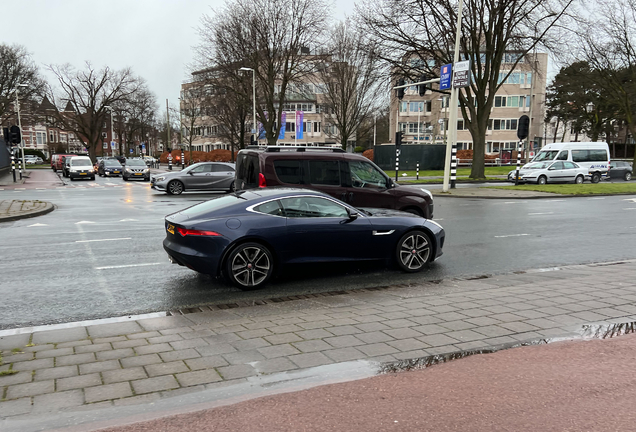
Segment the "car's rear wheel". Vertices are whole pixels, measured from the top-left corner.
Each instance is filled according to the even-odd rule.
[[[396,253],[397,264],[402,271],[409,272],[417,272],[423,269],[430,260],[432,255],[433,246],[429,237],[425,232],[418,230],[407,232],[402,236],[397,244]]]
[[[593,173],[591,177],[591,182],[594,183],[599,183],[600,179],[601,179],[601,175],[598,173]]]
[[[580,175],[576,177],[575,182],[577,184],[583,184],[584,180],[584,177],[581,175]]]
[[[249,242],[240,245],[233,249],[228,256],[226,262],[226,275],[233,284],[244,290],[250,290],[257,289],[264,285],[271,276],[273,272],[273,258],[271,253],[267,247],[259,243]]]
[[[235,192],[236,188],[235,190],[235,182],[233,181],[230,186],[230,187],[228,191],[230,193]]]
[[[626,181],[630,181],[632,177],[632,173],[628,171],[624,175],[624,180]]]
[[[547,177],[545,176],[540,176],[537,181],[537,184],[541,185],[545,185],[547,182]]]
[[[183,189],[183,185],[180,181],[176,180],[173,180],[168,183],[167,188],[168,193],[171,194],[178,195],[182,193],[184,188]]]

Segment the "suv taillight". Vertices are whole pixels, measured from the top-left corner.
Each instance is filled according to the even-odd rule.
[[[263,188],[267,186],[265,176],[262,174],[264,173],[259,173],[259,188]]]

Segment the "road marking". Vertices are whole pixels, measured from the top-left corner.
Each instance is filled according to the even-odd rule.
[[[622,210],[636,210],[636,208],[625,208]]]
[[[108,241],[127,240],[132,238],[114,238],[112,239],[99,239],[87,240],[83,240],[75,241],[75,243],[80,243],[97,242]]]
[[[622,199],[625,201],[630,201],[636,203],[636,198],[632,198],[628,199]]]
[[[522,233],[524,234],[515,234],[509,235],[497,236],[493,236],[496,238],[500,238],[515,237],[526,236],[530,236],[530,234]]]
[[[80,221],[75,223],[76,225],[79,224],[95,224],[95,222],[91,221]]]
[[[142,264],[135,264],[125,265],[113,266],[95,267],[95,270],[113,269],[126,268],[134,267],[149,266],[160,265],[163,263],[146,263]]]
[[[547,215],[554,214],[554,212],[539,212],[535,213],[528,213],[528,215]]]
[[[602,200],[606,198],[604,197],[590,197],[592,198],[588,198],[588,200]]]
[[[46,224],[37,223],[35,224],[30,225],[27,227],[34,227],[45,226],[49,226]]]
[[[118,222],[126,222],[135,221],[139,221],[136,219],[123,219]]]

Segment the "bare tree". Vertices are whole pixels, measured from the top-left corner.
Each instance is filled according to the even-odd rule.
[[[13,114],[13,110],[8,109],[15,104],[15,92],[19,84],[25,84],[27,87],[20,89],[19,94],[21,102],[31,99],[37,95],[43,95],[46,87],[46,83],[40,75],[37,65],[31,59],[30,55],[23,46],[17,45],[10,46],[3,43],[0,46],[0,124],[9,116]]]
[[[596,4],[593,12],[594,20],[593,24],[595,31],[581,34],[581,47],[587,60],[599,78],[597,84],[618,108],[618,114],[622,119],[632,136],[636,138],[636,0],[628,0],[616,1],[602,0]],[[636,150],[634,156],[634,166],[636,166]]]
[[[326,131],[336,130],[336,138],[346,150],[347,144],[352,137],[357,134],[360,126],[372,117],[382,100],[378,95],[383,87],[384,82],[379,58],[372,44],[367,41],[364,32],[360,29],[353,29],[351,23],[344,21],[337,24],[331,32],[331,36],[326,49],[328,55],[312,77],[315,85],[322,86],[322,99],[321,108],[325,114]]]
[[[258,121],[262,122],[268,144],[275,144],[278,138],[277,125],[280,125],[282,108],[285,102],[285,94],[290,83],[301,82],[313,70],[312,57],[307,54],[307,49],[320,41],[329,12],[325,0],[234,0],[213,16],[204,16],[200,27],[201,43],[198,50],[203,61],[200,67],[213,69],[218,76],[226,78],[238,74],[241,67],[248,67],[254,70],[256,83]],[[232,91],[242,93],[245,99],[252,99],[252,79],[243,79]]]
[[[64,112],[56,112],[56,120],[65,130],[73,132],[86,146],[92,159],[96,156],[96,149],[102,142],[102,134],[107,116],[107,107],[129,99],[137,92],[140,85],[140,81],[129,68],[118,71],[114,71],[107,67],[97,70],[91,64],[87,62],[84,70],[77,70],[68,64],[60,66],[50,64],[49,69],[56,75],[61,89],[61,100],[70,102],[75,114],[70,115]],[[51,95],[54,101],[55,96]]]
[[[470,178],[484,179],[485,139],[489,116],[496,92],[520,61],[538,45],[552,46],[548,36],[551,31],[558,31],[556,24],[564,15],[574,0],[465,0],[462,16],[462,33],[460,43],[460,60],[471,60],[471,85],[461,90],[459,96],[464,121],[472,136],[474,153]],[[457,2],[450,0],[371,0],[367,7],[359,7],[360,24],[365,27],[379,46],[378,54],[390,65],[393,74],[417,81],[422,74],[437,76],[440,65],[453,62],[457,16]],[[513,51],[518,55],[509,65],[508,75],[499,76],[506,51]]]

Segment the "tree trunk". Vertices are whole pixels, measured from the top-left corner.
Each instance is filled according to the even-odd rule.
[[[554,135],[553,139],[553,143],[556,143],[557,136],[558,132],[558,128],[560,124],[560,120],[558,117],[557,120],[555,127]]]

